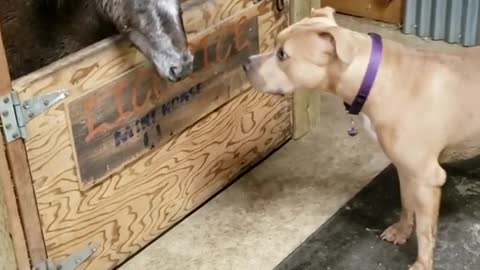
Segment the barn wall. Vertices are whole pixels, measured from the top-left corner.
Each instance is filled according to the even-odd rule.
[[[62,58],[116,33],[113,25],[102,19],[97,12],[93,1],[70,1],[73,7],[60,12],[54,12],[44,6],[44,0],[33,1],[17,0],[0,1],[0,23],[9,66],[12,79],[17,79],[48,65]]]
[[[476,0],[459,1],[439,0],[406,0],[406,9],[404,17],[403,32],[407,34],[414,34],[421,37],[426,37],[435,40],[443,40],[452,43],[457,43],[464,46],[476,46],[480,44],[480,2]]]

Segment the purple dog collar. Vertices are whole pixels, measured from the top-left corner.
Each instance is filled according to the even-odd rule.
[[[382,57],[383,49],[382,39],[380,35],[373,33],[368,33],[372,40],[372,46],[370,58],[366,72],[361,85],[357,94],[357,95],[351,105],[344,102],[345,107],[349,114],[358,115],[366,101],[370,92],[376,77],[378,69],[380,65]]]

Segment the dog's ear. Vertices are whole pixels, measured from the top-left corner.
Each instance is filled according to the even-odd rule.
[[[324,41],[330,42],[335,53],[340,60],[345,63],[350,63],[354,57],[355,49],[353,41],[349,32],[346,30],[339,27],[329,27],[323,28],[323,27],[316,30],[318,37]]]
[[[326,19],[330,25],[335,26],[339,25],[336,22],[334,17],[335,11],[336,10],[329,6],[327,6],[325,7],[316,9],[314,8],[311,9],[311,16],[309,17],[315,18],[319,18]]]

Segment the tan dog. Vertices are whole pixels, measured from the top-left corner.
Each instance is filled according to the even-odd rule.
[[[446,173],[439,163],[474,157],[480,153],[480,70],[477,65],[480,61],[474,61],[477,49],[465,49],[465,55],[449,55],[409,48],[394,41],[383,39],[383,53],[378,72],[369,96],[361,112],[370,130],[398,171],[400,181],[402,210],[399,220],[384,231],[381,238],[396,244],[404,244],[410,236],[415,223],[418,251],[416,261],[409,270],[432,270],[436,240],[441,188],[446,180]],[[278,35],[276,48],[273,52],[252,56],[244,68],[253,87],[257,90],[275,94],[287,94],[299,89],[309,89],[326,90],[340,97],[349,104],[354,100],[365,74],[371,53],[372,41],[368,35],[339,27],[334,20],[334,10],[330,8],[312,10],[312,16],[288,27]]]

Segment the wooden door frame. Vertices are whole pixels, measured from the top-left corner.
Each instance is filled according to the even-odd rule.
[[[320,105],[320,96],[316,93],[311,91],[301,90],[294,93],[293,98],[293,139],[298,139],[309,133],[313,124],[314,124],[319,116],[318,110]],[[306,17],[310,16],[310,12],[312,8],[317,8],[321,7],[321,0],[290,0],[290,16],[291,20],[290,23],[294,23]]]
[[[11,200],[15,201],[13,187],[11,184],[11,175],[6,156],[6,151],[2,134],[0,133],[0,227],[0,246],[6,248],[0,255],[0,265],[0,266],[5,267],[1,269],[18,269],[17,261],[23,259],[16,257],[22,255],[22,252],[15,252],[16,247],[14,248],[12,240],[19,237],[23,237],[23,231],[20,230],[21,234],[19,236],[14,229],[17,225],[21,226],[21,224],[16,224],[12,221],[16,220],[12,216],[16,213],[18,214],[14,205],[10,204]],[[25,252],[23,254],[25,256],[23,260],[28,263],[28,257],[26,252],[26,248],[24,248]],[[3,266],[1,263],[7,263]],[[25,268],[28,264],[22,267]],[[0,76],[1,81],[2,76]]]
[[[45,244],[33,186],[32,178],[28,161],[25,142],[22,138],[9,143],[6,142],[3,132],[0,132],[0,166],[1,170],[0,175],[0,180],[1,190],[4,194],[9,222],[18,269],[31,269],[32,266],[45,261],[47,257]],[[12,85],[2,37],[0,29],[0,96],[8,95],[12,90]]]

